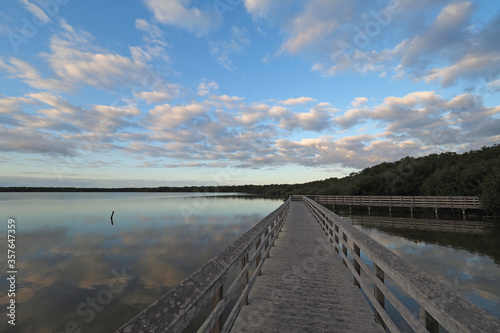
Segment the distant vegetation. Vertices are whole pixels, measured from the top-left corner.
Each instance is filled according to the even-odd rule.
[[[382,163],[342,178],[333,178],[301,184],[218,186],[201,186],[179,187],[101,189],[91,188],[36,188],[22,187],[0,188],[0,191],[110,191],[179,192],[238,192],[256,194],[267,197],[285,198],[292,194],[347,195],[401,195],[416,196],[421,195],[432,196],[436,195],[445,196],[479,196],[486,212],[500,216],[500,145],[491,146],[461,154],[453,153],[432,154],[421,158],[406,157],[398,161]]]

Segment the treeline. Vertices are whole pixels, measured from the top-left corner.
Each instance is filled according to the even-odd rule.
[[[432,154],[421,158],[406,157],[398,161],[382,163],[342,178],[332,178],[300,184],[243,185],[231,186],[198,186],[143,188],[50,188],[20,187],[0,188],[0,191],[23,191],[42,192],[55,191],[100,192],[234,192],[254,194],[268,197],[285,198],[292,194],[345,195],[365,195],[452,196],[478,196],[487,212],[500,215],[500,144],[460,154],[450,153]]]
[[[450,153],[433,154],[419,158],[407,157],[395,162],[387,162],[376,165],[342,178],[330,178],[325,180],[293,185],[272,185],[265,188],[262,194],[279,195],[284,197],[293,194],[344,195],[393,195],[416,196],[478,196],[486,211],[499,216],[500,212],[500,145],[497,144],[491,147],[484,147],[478,150],[473,150],[462,154]]]
[[[433,154],[419,158],[407,157],[395,162],[378,164],[343,178],[332,178],[321,181],[296,185],[289,188],[284,187],[285,195],[306,193],[311,194],[336,195],[394,195],[417,196],[478,196],[487,212],[500,215],[500,145],[491,146],[461,154],[451,153]]]

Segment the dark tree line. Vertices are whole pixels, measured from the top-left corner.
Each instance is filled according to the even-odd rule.
[[[431,196],[435,195],[446,196],[478,196],[487,212],[500,215],[500,145],[490,146],[460,154],[450,152],[438,154],[433,154],[419,158],[407,157],[395,162],[386,162],[367,168],[343,178],[332,178],[300,184],[243,185],[231,186],[198,186],[143,188],[117,188],[113,189],[93,188],[38,188],[20,187],[0,188],[0,191],[65,191],[94,192],[98,191],[131,192],[232,192],[247,193],[276,198],[285,198],[293,194],[344,195],[408,195],[415,196],[422,195]]]

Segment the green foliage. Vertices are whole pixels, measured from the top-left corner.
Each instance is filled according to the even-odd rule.
[[[498,163],[491,170],[484,179],[481,185],[481,189],[480,200],[484,206],[486,211],[495,215],[500,216],[500,161],[497,157]]]

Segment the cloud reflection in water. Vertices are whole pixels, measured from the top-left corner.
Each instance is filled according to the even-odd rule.
[[[257,199],[251,200],[232,198],[206,198],[206,207],[184,218],[179,209],[179,205],[191,205],[191,197],[163,199],[160,195],[152,196],[137,194],[131,199],[50,200],[50,194],[45,194],[49,199],[29,201],[30,209],[20,209],[28,203],[22,200],[6,202],[0,200],[0,208],[12,211],[18,225],[18,277],[16,299],[18,317],[15,332],[64,332],[66,322],[75,322],[83,332],[108,332],[116,329],[204,264],[265,216],[280,205],[279,201]],[[89,311],[90,307],[81,305],[90,299],[107,294],[112,295],[112,300],[99,311],[95,310],[95,317],[87,324],[90,315],[77,314],[77,308]],[[122,272],[122,268],[129,275],[134,277],[119,293],[108,293],[110,281],[116,278],[112,271]],[[4,320],[0,325],[0,331],[10,331]],[[115,210],[113,227],[109,222],[110,212]],[[8,300],[6,294],[0,296],[0,301],[4,303]],[[6,280],[2,277],[2,288]]]

